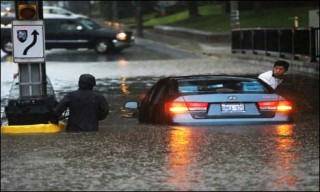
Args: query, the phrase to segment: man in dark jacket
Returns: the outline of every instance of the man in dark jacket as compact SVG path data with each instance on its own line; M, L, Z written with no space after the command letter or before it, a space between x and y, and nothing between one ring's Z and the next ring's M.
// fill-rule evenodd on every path
M72 132L85 131L98 131L98 126L99 120L105 119L109 112L109 106L107 101L105 97L100 93L92 90L96 83L95 77L89 74L82 74L79 79L79 90L71 92L65 95L58 104L53 111L51 122L57 124L62 113L69 108L69 116L67 124L66 131Z

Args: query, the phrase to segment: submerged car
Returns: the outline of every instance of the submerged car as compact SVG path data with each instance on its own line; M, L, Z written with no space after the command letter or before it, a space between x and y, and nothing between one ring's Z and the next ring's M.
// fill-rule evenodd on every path
M257 78L235 76L205 75L196 75L194 76L182 76L162 78L154 84L141 101L132 101L125 103L124 108L138 110L138 119L140 123L170 124L193 125L235 124L242 123L291 122L292 104L291 102L275 92L269 85Z
M58 14L44 14L45 44L46 50L55 49L81 49L79 48L94 49L98 53L106 53L114 51L120 51L126 48L131 47L134 43L134 37L132 31L125 30L112 28L101 25L94 21L89 18L80 17L76 16L66 16ZM1 45L2 51L8 54L12 54L13 46L11 36L11 27L1 27ZM31 31L29 36L32 36Z

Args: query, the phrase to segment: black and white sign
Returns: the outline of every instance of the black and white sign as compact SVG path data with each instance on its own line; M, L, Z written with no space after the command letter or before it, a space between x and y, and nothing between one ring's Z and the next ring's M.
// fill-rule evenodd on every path
M13 48L13 61L19 63L42 62L44 62L45 47L44 46L44 26L42 20L32 21L25 21L17 20L12 22L12 26Z

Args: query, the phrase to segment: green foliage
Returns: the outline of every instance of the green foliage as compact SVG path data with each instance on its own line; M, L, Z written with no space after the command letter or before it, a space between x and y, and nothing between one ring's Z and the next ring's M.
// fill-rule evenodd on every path
M230 15L222 10L221 4L211 4L204 6L199 6L199 12L200 16L196 18L189 18L189 14L188 11L184 11L162 17L156 17L155 18L156 14L152 14L144 15L143 19L145 27L151 27L157 25L164 25L184 27L189 28L207 31L216 32L221 32L230 31L231 26L230 21ZM240 28L255 28L259 27L263 28L274 27L278 28L281 27L293 27L294 20L294 16L298 16L299 20L299 27L308 27L308 11L316 9L318 7L312 7L309 5L304 6L296 7L290 7L274 9L265 9L261 10L258 15L252 10L244 11L240 11ZM134 18L130 20L129 19L123 20L126 23L135 24Z
M164 17L154 18L149 20L145 22L144 21L144 26L164 25L168 25L188 20L188 18L189 16L187 11L184 11L182 12L170 15Z
M309 10L313 10L315 8L313 7L291 7L289 8L283 8L275 10L267 10L263 12L258 17L254 15L254 12L250 11L245 11L247 12L240 13L240 27L243 28L259 27L263 28L274 27L278 28L281 27L293 27L294 23L294 17L298 15L299 27L308 27L308 14Z

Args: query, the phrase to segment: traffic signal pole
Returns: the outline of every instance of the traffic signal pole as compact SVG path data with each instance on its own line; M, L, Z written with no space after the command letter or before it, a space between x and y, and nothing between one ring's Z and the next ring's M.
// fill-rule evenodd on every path
M27 21L31 23L25 25L21 28L17 29L17 39L22 43L13 48L17 49L21 49L23 55L26 62L17 60L19 71L19 84L20 92L19 90L20 97L27 96L37 96L41 95L44 96L47 94L46 87L46 75L45 62L38 63L30 61L27 56L28 56L28 52L31 54L32 49L36 49L35 43L39 43L39 38L38 37L39 33L36 29L32 31L32 29L28 31L28 28L35 22L43 19L43 14L42 1L15 1L16 17L17 21ZM16 21L17 25L20 25L20 23ZM32 40L28 44L27 40ZM16 57L21 58L21 55ZM43 62L44 60L44 53L43 56ZM15 34L12 35L15 36Z
M45 58L44 28L43 15L43 9L42 0L32 1L27 1L15 0L16 19L12 23L13 61L18 64L18 74L19 81L13 85L18 87L19 91L19 95L16 95L12 98L8 98L8 104L5 108L6 116L8 120L8 125L23 125L48 124L53 109L57 102L53 90L48 95L47 90L47 80ZM32 126L30 129L33 130Z

